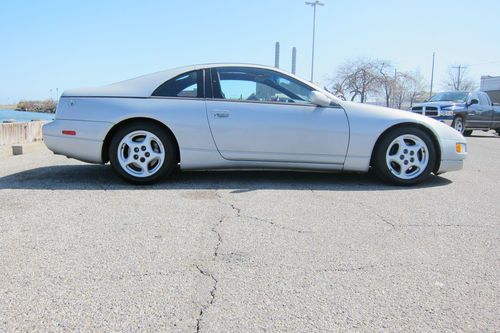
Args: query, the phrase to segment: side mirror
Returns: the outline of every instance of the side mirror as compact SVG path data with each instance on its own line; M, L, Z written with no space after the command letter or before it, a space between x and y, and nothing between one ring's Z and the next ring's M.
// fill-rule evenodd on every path
M314 104L318 106L325 107L330 106L331 100L324 94L318 91L312 91L310 95L310 101Z
M471 99L469 103L468 104L470 105L479 104L479 101L476 99Z

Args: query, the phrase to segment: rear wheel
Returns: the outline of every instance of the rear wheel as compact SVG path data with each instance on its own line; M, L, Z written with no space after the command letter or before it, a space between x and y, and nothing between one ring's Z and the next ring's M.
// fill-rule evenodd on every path
M495 130L498 135L500 135L500 128L498 128L496 129Z
M382 180L399 185L413 185L421 182L428 178L435 166L436 162L436 151L433 142L427 133L419 128L407 127L403 127L392 130L383 137L377 146L374 152L374 171Z
M149 184L157 181L163 177L170 175L177 164L176 158L176 147L169 135L159 126L155 124L146 122L136 122L138 123L128 124L117 131L110 142L109 149L110 162L113 169L118 175L127 181L136 184Z

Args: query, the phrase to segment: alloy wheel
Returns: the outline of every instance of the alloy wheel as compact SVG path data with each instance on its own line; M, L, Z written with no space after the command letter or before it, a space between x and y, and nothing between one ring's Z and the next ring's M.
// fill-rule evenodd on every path
M386 163L388 168L393 175L401 179L408 180L416 178L426 170L429 162L429 151L427 145L422 139L414 135L406 134L398 137L390 143L386 152Z
M150 131L138 130L125 135L118 145L117 157L120 165L124 171L133 176L142 178L152 176L161 168L165 161L165 149L160 139Z

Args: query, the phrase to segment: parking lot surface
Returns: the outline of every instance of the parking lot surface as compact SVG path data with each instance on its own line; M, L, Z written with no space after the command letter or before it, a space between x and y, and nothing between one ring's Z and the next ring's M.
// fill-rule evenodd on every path
M0 331L139 331L220 332L293 331L307 332L349 330L366 331L497 331L500 327L500 137L475 131L476 136L469 138L469 156L462 171L433 177L421 186L407 188L385 185L371 175L280 172L177 172L173 179L151 186L139 187L126 184L114 175L109 166L91 165L53 155L47 150L0 160Z

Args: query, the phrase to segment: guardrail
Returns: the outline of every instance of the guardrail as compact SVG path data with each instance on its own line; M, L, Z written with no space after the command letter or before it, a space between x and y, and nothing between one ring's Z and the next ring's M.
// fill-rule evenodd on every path
M0 146L4 145L29 143L43 140L42 139L42 126L48 121L32 121L30 122L0 123Z

